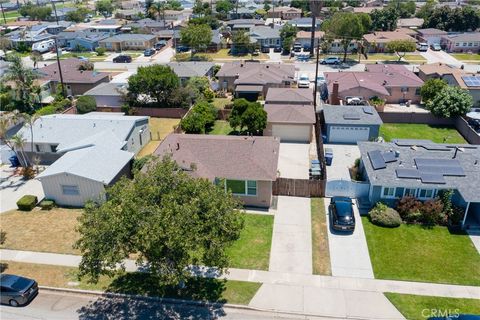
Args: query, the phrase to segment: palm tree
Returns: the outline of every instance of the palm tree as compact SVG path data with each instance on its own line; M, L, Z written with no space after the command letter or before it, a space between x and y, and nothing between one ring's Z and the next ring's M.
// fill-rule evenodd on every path
M8 130L17 123L18 119L18 110L17 112L16 110L11 112L5 113L2 114L2 117L0 117L0 142L8 147L13 151L15 151L14 146L11 140L9 139L8 134Z
M34 132L33 127L36 120L39 119L39 116L34 114L32 115L24 113L21 115L21 119L22 117L24 121L24 126L28 127L30 130L30 140L31 146L30 150L33 154L34 150Z
M43 56L38 51L34 51L30 54L30 58L33 62L34 70L37 66L38 62L43 61Z
M30 167L30 162L27 157L24 148L26 141L23 137L23 136L20 132L20 134L13 135L11 139L15 148L15 149L20 151L19 154L23 163L24 167Z
M33 111L33 104L32 93L35 88L34 80L39 77L33 70L29 68L24 66L21 59L18 55L13 55L10 59L12 63L9 68L5 75L5 80L15 82L15 87L16 95L15 99L23 103L25 111Z

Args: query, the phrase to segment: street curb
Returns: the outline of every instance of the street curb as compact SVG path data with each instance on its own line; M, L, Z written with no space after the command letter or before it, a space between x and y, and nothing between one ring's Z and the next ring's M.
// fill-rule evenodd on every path
M279 315L289 315L304 318L302 319L312 318L344 319L361 320L369 320L366 318L348 317L340 317L328 315L320 315L276 310L272 309L265 309L235 304L211 302L206 302L193 300L189 300L169 298L154 297L148 296L117 293L106 292L90 290L63 288L44 286L39 286L39 289L53 292L86 295L98 297L121 298L130 298L149 301L162 302L170 304L183 305L210 307L222 308L225 307L232 309L251 311L261 312Z

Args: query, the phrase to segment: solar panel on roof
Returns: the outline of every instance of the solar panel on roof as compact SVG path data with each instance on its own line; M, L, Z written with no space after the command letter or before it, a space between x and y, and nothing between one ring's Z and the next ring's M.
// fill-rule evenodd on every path
M421 165L423 166L417 166L418 171L422 173L435 173L440 174L446 176L465 176L465 174L462 167L450 166L425 166Z
M373 115L373 111L371 107L365 106L363 107L363 111L366 115L367 114Z
M472 76L463 76L462 79L464 80L465 84L467 87L480 86L480 77Z
M372 150L374 151L369 151L368 154L371 164L374 170L376 170L386 168L386 164L382 155L380 151L378 150Z
M387 152L383 152L382 155L383 158L386 163L393 162L397 161L397 159L394 151L389 151Z
M396 174L398 178L417 179L421 178L420 177L420 173L417 171L419 170L413 169L399 168L397 169L396 170Z
M458 167L460 166L460 162L456 159L445 159L425 158L415 158L414 160L416 165L419 166L454 166Z
M422 183L440 184L444 184L446 183L444 179L443 175L439 174L421 173L420 176Z
M360 120L360 115L355 113L345 113L343 116L344 119L347 120Z

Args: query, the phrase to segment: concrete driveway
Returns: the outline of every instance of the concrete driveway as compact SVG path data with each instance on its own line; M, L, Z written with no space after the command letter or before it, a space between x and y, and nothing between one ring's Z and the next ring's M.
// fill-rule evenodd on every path
M310 198L292 197L278 196L277 212L275 213L272 241L272 245L269 266L269 271L308 274L312 274L312 249L311 226L311 217Z
M34 179L30 180L23 180L23 177L15 173L15 169L5 165L0 167L0 213L7 211L12 210L17 208L16 203L23 195L36 195L40 201L44 196L42 185L39 181Z
M345 233L333 231L330 226L330 216L327 214L327 223L329 227L328 237L332 275L335 276L349 277L370 278L374 278L373 271L367 245L362 222L360 216L357 206L354 204L353 206L356 223L355 229L353 233ZM325 202L326 212L328 212L328 207L330 203L330 199L325 197Z
M329 144L325 144L323 148L331 148L333 151L333 161L331 166L327 166L327 180L337 180L341 179L346 180L350 180L350 176L348 168L354 166L355 159L360 158L360 152L357 145L351 145Z
M443 51L436 51L429 49L428 50L428 51L419 53L426 59L427 59L427 63L435 63L439 62L458 66L462 65L462 63L446 52L442 50Z
M278 170L280 173L280 177L286 178L299 179L309 179L308 169L309 171L309 152L310 144L292 143L281 143L280 146L279 155Z

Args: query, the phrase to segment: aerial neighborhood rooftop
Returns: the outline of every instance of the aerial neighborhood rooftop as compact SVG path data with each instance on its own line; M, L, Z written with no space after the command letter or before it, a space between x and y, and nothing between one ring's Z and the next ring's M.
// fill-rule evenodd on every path
M350 1L156 0L8 1L0 2L0 318L44 319L267 319L273 318L400 319L477 319L480 315L480 4L476 1L428 1L372 0Z

